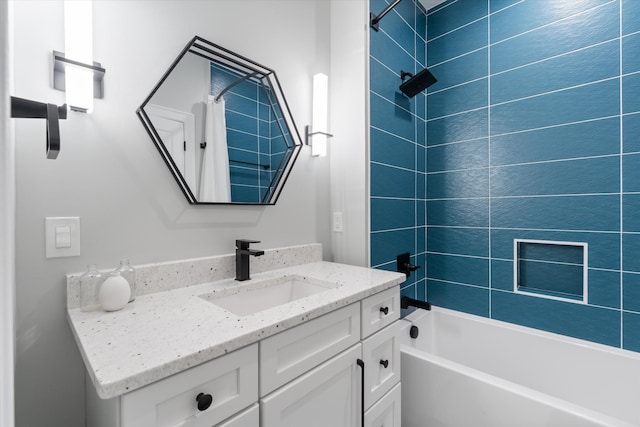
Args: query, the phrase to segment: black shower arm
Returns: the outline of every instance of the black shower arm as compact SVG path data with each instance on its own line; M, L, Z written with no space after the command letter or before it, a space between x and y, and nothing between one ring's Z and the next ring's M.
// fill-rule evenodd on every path
M16 97L11 97L11 118L43 118L47 121L46 125L47 135L46 139L47 159L56 159L60 150L60 142L59 119L67 119L67 108L66 104L59 106L34 101Z
M402 71L404 70L401 70L400 75L401 80L404 82L407 77L411 78L412 76L413 78L413 73Z
M388 6L378 15L377 16L372 13L370 13L370 25L375 31L379 31L379 21L390 11L402 0L395 0L393 3Z

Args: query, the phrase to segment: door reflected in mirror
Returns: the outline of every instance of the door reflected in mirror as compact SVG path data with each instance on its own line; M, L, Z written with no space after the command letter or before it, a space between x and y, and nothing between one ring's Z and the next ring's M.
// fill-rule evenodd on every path
M275 204L299 153L302 143L275 72L268 68L196 36L186 46L138 110L137 114L189 202L193 204L228 203L253 204Z

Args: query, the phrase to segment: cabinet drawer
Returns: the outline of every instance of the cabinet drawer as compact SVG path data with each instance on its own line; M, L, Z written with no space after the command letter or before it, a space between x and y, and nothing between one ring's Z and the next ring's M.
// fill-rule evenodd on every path
M264 396L272 391L358 342L360 338L360 316L359 303L355 303L265 339L260 342L260 396Z
M399 383L388 393L365 413L365 427L401 427L401 384Z
M360 345L355 345L267 396L260 400L261 422L261 427L302 427L306 426L341 427L353 427L359 425L358 421L360 417L359 408L360 380L361 376L357 361L361 351Z
M365 363L365 407L368 408L372 405L400 381L400 339L399 337L400 323L396 322L363 341L363 359Z
M377 331L392 323L400 317L400 294L399 287L395 287L371 296L361 301L362 308L361 312L362 320L362 331L361 335L363 339Z
M214 427L259 427L259 406L256 402L253 406L239 414L224 422Z
M258 395L256 380L258 373L258 345L254 344L190 369L122 396L121 405L121 413L122 427L176 427L180 426L199 427L211 427L257 401ZM213 400L209 409L198 411L196 398L201 393L210 394Z

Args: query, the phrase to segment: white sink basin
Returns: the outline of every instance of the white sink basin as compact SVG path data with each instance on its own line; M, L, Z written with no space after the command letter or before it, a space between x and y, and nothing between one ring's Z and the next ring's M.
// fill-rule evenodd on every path
M245 316L295 301L313 295L320 293L339 286L339 284L305 277L297 275L292 275L274 279L259 281L248 281L247 285L224 292L219 291L201 295L200 297L219 307L239 316Z

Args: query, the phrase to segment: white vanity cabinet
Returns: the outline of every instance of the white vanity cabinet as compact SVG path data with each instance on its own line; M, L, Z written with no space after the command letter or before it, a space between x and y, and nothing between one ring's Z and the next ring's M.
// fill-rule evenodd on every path
M124 395L107 400L100 400L95 393L95 389L91 392L92 385L87 385L87 427L210 427L218 425L226 427L258 427L257 415L257 405L253 412L238 414L237 420L226 420L257 402L258 398L258 343L246 347L192 368Z
M354 304L264 340L260 343L261 407L261 427L354 427L362 424L362 402L364 398L364 421L367 426L400 427L400 377L399 328L399 289L395 287ZM297 369L295 375L305 371L305 366L307 371L290 382L277 389L284 381L273 381L272 377ZM316 367L318 360L326 361Z
M258 342L129 393L106 401L87 395L88 427L358 427L364 424L368 427L400 427L400 374L399 327L400 302L399 286L389 289L262 339ZM200 395L202 402L195 402Z

